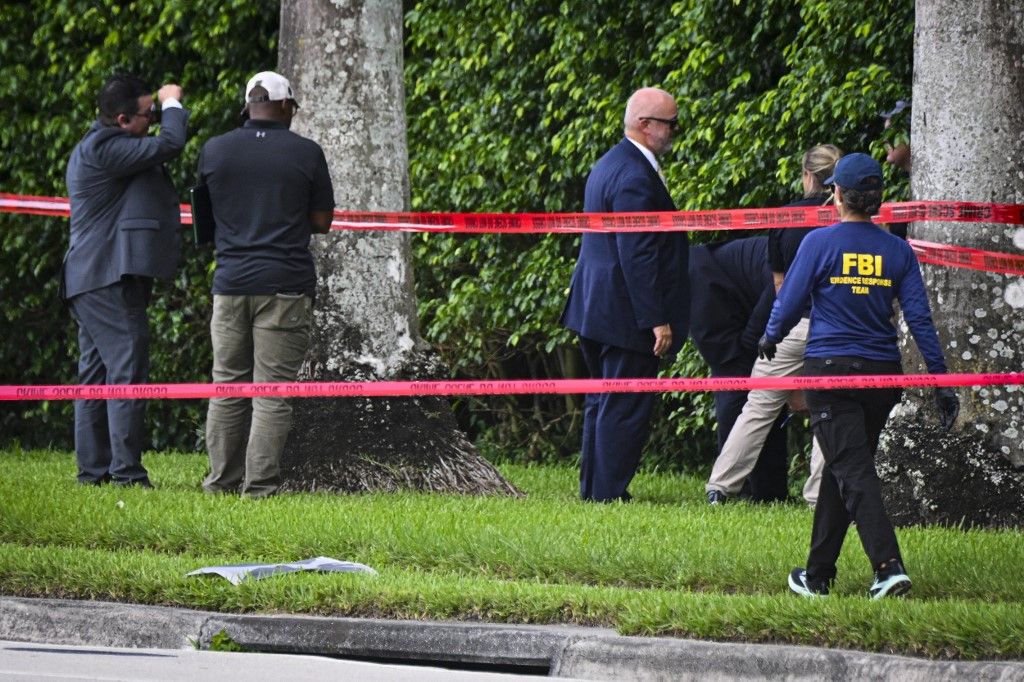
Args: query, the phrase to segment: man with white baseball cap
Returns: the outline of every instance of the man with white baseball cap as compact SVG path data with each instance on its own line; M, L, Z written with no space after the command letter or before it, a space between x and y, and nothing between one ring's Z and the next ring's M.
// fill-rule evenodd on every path
M329 231L335 201L325 155L318 144L288 130L298 105L287 78L266 70L250 78L245 89L243 114L249 117L240 128L209 140L201 150L198 181L208 187L213 216L216 263L212 290L214 298L211 326L214 382L292 382L296 377L308 345L316 277L309 245L311 234ZM291 423L291 406L281 397L211 399L206 423L206 441L211 469L202 486L209 493L239 492L252 498L273 495L280 487L280 458Z
M266 102L287 102L296 109L300 107L296 100L289 82L284 76L272 71L263 71L252 76L247 83L245 91L245 104L242 111L244 117L249 117L249 108L251 104L258 104Z

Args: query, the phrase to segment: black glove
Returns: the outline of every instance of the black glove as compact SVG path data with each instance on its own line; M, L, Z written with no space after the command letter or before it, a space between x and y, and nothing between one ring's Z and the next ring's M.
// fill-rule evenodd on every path
M959 413L960 407L960 401L955 391L950 387L941 387L936 389L935 394L935 400L939 415L940 423L944 429L949 430L955 422Z
M756 357L757 353L757 344L758 340L756 337L752 339L741 338L739 342L739 347L745 357Z
M759 358L770 361L775 357L776 351L777 343L768 339L766 335L763 335L760 339L757 346L758 356Z

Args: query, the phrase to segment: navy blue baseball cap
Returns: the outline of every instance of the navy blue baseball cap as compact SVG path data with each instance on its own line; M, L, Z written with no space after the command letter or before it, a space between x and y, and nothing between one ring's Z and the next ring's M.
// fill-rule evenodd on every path
M865 153L851 153L840 158L836 165L832 176L825 180L825 185L837 185L844 189L851 189L861 191L883 189L883 175L881 166L875 159Z

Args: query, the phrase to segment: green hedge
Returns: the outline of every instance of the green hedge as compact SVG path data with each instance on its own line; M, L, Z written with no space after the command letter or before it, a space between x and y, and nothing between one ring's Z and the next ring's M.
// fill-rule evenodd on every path
M578 211L588 168L621 134L622 107L630 91L641 85L659 85L678 95L682 133L664 166L677 204L686 209L779 205L799 191L799 156L806 147L825 141L882 155L883 138L907 135L900 127L883 133L878 113L910 94L914 2L869 2L689 0L672 3L552 2L529 0L510 5L479 0L406 2L406 84L413 208L443 211ZM199 4L177 0L127 3L44 0L0 5L0 87L6 96L0 117L0 188L9 192L64 196L64 161L93 118L95 93L106 75L117 68L138 72L155 85L173 79L183 84L192 113L190 143L171 169L182 192L189 185L201 142L235 125L241 86L249 73L276 64L278 2L225 0ZM415 239L415 267L424 335L439 348L456 376L482 378L579 376L584 372L572 337L557 324L578 247L574 237L420 235ZM0 383L55 383L75 381L75 327L56 299L57 278L67 239L66 220L25 216L0 216L0 288L5 334L0 343ZM524 460L569 458L579 449L579 398L538 396L458 401L459 418L491 456ZM210 359L207 331L211 253L186 246L184 266L173 284L158 286L153 307L153 381L206 380ZM708 461L713 440L709 395L667 396L649 448L648 464L673 468ZM68 446L71 439L70 403L7 403L0 407L0 442ZM203 415L200 402L165 401L148 406L154 448L197 448ZM702 375L704 365L689 347L670 370L677 375ZM694 234L695 243L726 235Z

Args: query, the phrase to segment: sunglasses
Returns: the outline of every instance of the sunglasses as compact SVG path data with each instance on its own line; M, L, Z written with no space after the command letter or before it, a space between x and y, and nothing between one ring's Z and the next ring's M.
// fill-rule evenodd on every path
M668 119L661 118L649 116L647 117L641 117L640 120L651 120L659 122L668 126L671 130L675 130L679 127L678 120L678 116Z

